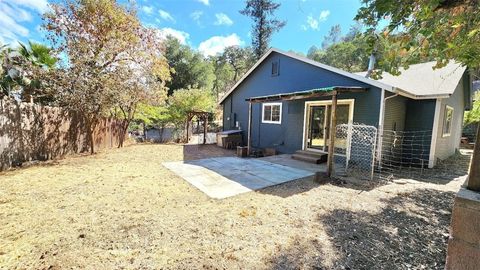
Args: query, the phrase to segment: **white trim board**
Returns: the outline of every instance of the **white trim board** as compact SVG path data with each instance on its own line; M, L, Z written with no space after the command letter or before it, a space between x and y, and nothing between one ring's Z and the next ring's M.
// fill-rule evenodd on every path
M262 109L261 116L261 123L268 124L276 124L281 125L282 121L282 115L283 111L282 104L281 102L271 102L269 103L262 103L262 106L261 111ZM264 120L265 105L266 106L280 106L279 119L279 121L268 120ZM273 113L273 110L272 111Z
M307 114L308 112L308 107L313 105L331 105L333 101L329 100L319 100L317 101L306 101L304 105L304 121L303 125L302 144L302 150L307 150L305 142L306 142L306 137L308 118ZM340 99L338 100L337 101L337 105L343 105L347 104L350 105L349 108L349 123L353 123L355 99ZM313 149L307 149L310 151ZM321 152L323 152L319 150L315 150Z
M432 130L432 135L430 148L429 161L428 168L433 168L435 165L435 151L438 134L439 124L439 120L441 108L442 99L438 98L436 101L435 108L433 125Z

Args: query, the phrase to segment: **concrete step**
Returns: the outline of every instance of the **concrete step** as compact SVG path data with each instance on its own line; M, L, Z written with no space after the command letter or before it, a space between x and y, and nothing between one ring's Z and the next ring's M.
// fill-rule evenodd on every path
M308 151L307 151L302 150L298 151L294 154L292 156L293 159L311 163L315 164L319 164L327 161L327 157L328 155L324 153L319 153Z
M306 155L314 157L318 157L327 156L327 153L318 152L305 150L299 150L295 152L295 154L299 154Z

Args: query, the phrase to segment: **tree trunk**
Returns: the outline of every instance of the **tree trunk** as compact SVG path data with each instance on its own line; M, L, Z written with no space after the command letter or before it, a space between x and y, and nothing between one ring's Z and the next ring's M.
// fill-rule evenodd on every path
M93 154L95 153L95 130L97 124L97 120L95 116L90 119L89 120L87 116L87 134L89 142L90 149L90 153Z
M474 149L470 166L470 170L469 172L467 188L474 191L480 192L480 123L478 123L476 135L476 139Z
M120 133L118 147L119 148L123 147L129 124L129 121L127 120L123 120L121 124L121 128Z
M94 130L93 124L90 124L90 126L87 131L88 135L90 149L90 153L93 154L95 153L94 144L94 133L93 128Z

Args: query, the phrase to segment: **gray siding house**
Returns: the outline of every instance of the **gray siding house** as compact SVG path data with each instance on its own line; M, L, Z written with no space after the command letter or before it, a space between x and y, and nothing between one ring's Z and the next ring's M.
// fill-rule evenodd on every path
M271 49L232 87L220 101L223 108L223 130L242 129L245 143L247 141L249 114L249 100L256 98L263 101L252 104L251 137L251 145L256 148L275 148L282 153L293 153L299 150L323 152L328 144L329 130L328 130L332 100L331 96L322 96L311 98L307 94L305 99L288 99L294 95L339 89L360 89L364 91L338 91L337 124L354 123L377 127L380 136L377 143L377 149L382 149L384 132L411 132L418 131L429 132L429 140L422 154L429 167L433 167L438 159L444 159L455 153L459 146L464 111L471 105L471 82L465 68L453 62L441 69L432 69L434 62L413 65L399 76L384 74L381 80L367 79L363 73L354 74L316 62L310 59L276 49ZM272 99L272 95L283 98ZM382 155L382 151L378 151L377 155Z

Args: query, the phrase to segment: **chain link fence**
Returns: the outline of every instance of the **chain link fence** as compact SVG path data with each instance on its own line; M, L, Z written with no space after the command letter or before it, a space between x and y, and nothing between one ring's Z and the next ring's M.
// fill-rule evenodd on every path
M359 124L340 124L342 125L337 125L335 143L335 161L337 170L337 174L342 175L355 177L361 179L374 179L374 173L375 155L377 140L377 127Z

